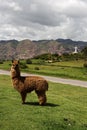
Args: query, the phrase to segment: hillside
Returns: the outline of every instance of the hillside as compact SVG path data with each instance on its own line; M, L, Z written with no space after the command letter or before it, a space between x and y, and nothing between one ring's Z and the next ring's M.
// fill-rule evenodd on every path
M46 53L56 53L61 54L66 52L71 53L74 51L74 47L76 46L78 47L78 51L81 51L86 45L87 47L87 42L79 41L73 41L70 39L62 39L50 40L46 40L32 41L28 39L20 41L15 40L11 40L5 41L4 40L0 41L0 59L10 59L15 58L24 59L31 58L38 55Z

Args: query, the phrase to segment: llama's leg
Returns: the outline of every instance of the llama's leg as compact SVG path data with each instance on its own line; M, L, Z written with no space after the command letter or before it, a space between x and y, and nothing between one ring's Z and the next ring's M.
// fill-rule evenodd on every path
M39 104L42 105L44 105L46 102L47 101L45 92L36 92L39 100Z
M26 93L21 93L22 103L23 105L25 103L26 95Z
M39 103L40 105L44 105L46 102L46 95L44 94L40 94L42 95L38 95Z

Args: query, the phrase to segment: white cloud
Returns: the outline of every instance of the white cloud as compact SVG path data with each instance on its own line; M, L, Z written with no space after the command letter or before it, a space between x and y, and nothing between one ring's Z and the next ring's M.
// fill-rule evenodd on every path
M0 39L17 39L19 40L25 38L37 40L40 39L48 39L65 38L70 38L76 40L87 40L87 10L87 1L85 0L60 0L43 0L13 0L15 1L9 0L2 0L4 1L0 0Z

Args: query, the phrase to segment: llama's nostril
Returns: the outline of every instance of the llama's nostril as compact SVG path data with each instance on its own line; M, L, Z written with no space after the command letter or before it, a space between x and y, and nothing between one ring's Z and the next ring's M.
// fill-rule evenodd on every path
M16 66L17 67L19 67L18 63Z

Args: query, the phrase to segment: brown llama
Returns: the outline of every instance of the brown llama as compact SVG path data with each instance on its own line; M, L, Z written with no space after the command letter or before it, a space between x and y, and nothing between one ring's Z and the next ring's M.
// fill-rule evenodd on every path
M13 60L12 63L11 69L11 73L12 83L14 87L20 94L22 99L22 102L24 105L27 93L29 93L34 90L35 90L35 91L37 95L39 100L39 104L42 105L44 105L45 104L47 99L46 96L46 92L48 89L48 83L44 78L37 76L22 76L20 75L19 62L18 60Z

